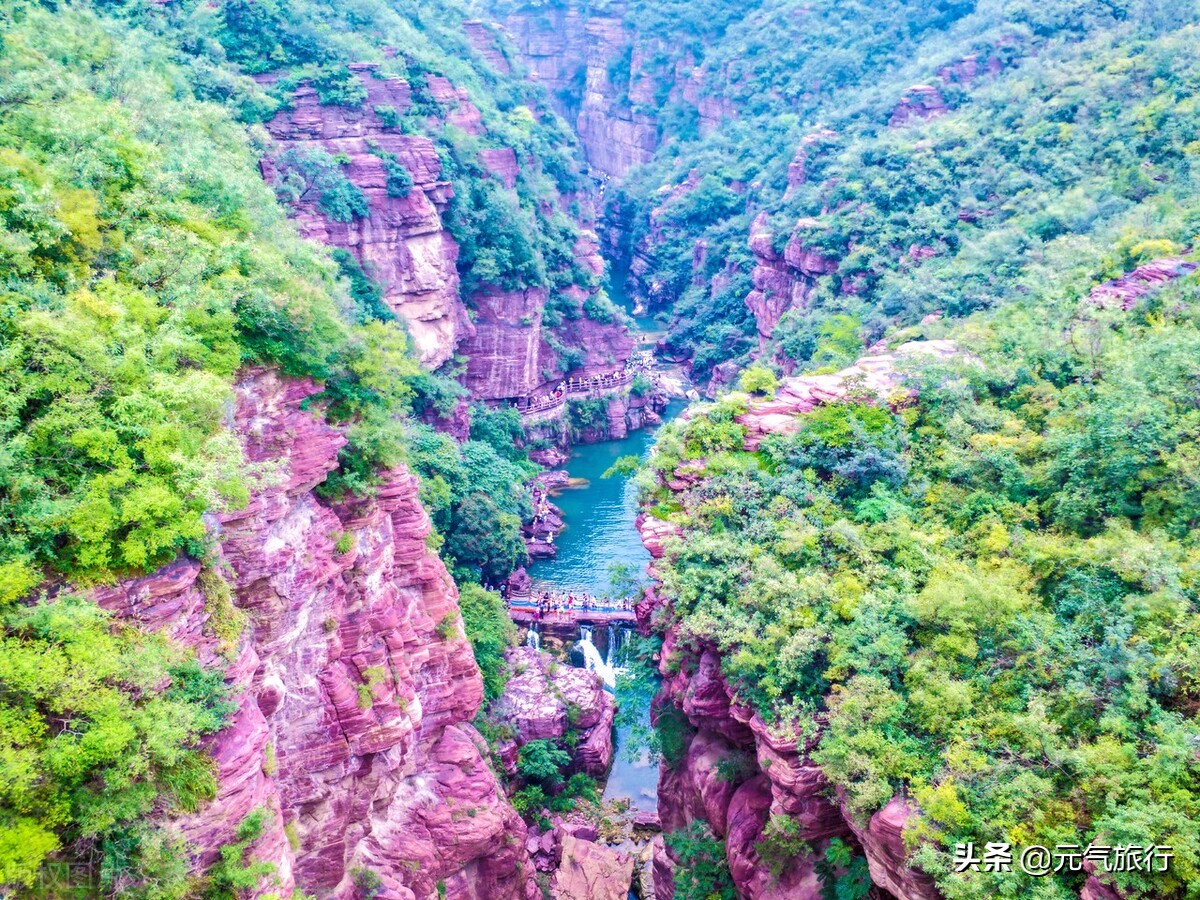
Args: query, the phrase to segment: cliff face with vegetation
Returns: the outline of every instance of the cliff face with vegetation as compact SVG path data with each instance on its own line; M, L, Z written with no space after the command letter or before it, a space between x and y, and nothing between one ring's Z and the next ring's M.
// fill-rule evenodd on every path
M1176 461L1192 453L1193 384L1196 283L1133 277L1099 287L1084 298L1017 303L1004 314L958 326L928 323L929 340L891 341L842 371L776 380L765 368L747 370L737 391L665 431L643 480L649 509L641 524L657 583L638 611L646 625L663 635L657 725L663 757L659 792L667 843L657 862L663 896L694 896L716 878L728 896L822 897L829 889L864 897L871 884L898 898L989 897L1036 889L1054 897L1186 897L1200 851L1188 822L1196 810L1196 685L1191 673L1200 619L1188 562L1194 554L1190 479ZM1019 872L958 871L953 847L992 839L1020 845L1170 845L1173 869L1152 874L1104 866L1042 878ZM1180 273L1166 261L1147 271ZM1120 305L1108 298L1136 286ZM1134 361L1154 353L1153 368Z
M534 318L597 316L575 356L545 328L535 340L546 348L525 383L502 384L485 366L477 395L536 388L553 369L618 366L629 342L599 292L593 239L562 211L566 195L542 181L546 205L517 190L516 151L454 147L423 132L471 128L489 116L432 72L421 117L405 119L408 79L376 69L401 54L377 47L384 33L433 53L410 20L380 6L371 39L361 41L321 4L294 10L233 4L50 9L25 3L6 8L0 67L0 213L4 226L0 585L3 779L0 797L0 883L20 893L51 882L86 895L158 898L197 896L527 896L533 884L520 820L490 767L488 747L471 724L487 690L495 695L510 627L499 600L477 583L502 577L525 557L519 528L529 502L523 483L535 469L513 443L521 431L515 413L468 410L451 354L486 330L474 298L530 292ZM422 422L459 420L458 441ZM528 135L539 127L524 106L512 120ZM524 147L522 169L538 180L541 170Z
M633 346L619 315L600 290L605 268L591 224L591 200L573 167L558 171L556 184L546 177L545 153L555 134L542 135L530 105L520 105L505 119L485 118L470 91L421 66L405 67L391 50L384 64L350 64L338 103L329 102L312 83L302 83L266 126L276 145L263 161L264 176L294 209L301 234L341 251L350 275L376 283L382 302L405 322L423 366L457 376L473 399L502 400L538 395L567 376L582 377L621 369ZM494 78L495 37L480 27L473 35ZM452 362L456 356L466 364L460 372ZM509 103L533 101L516 95Z
M216 796L199 811L171 823L193 848L196 866L209 869L249 815L265 809L268 820L248 851L274 871L253 894L290 894L294 888L353 898L367 879L392 897L427 897L443 889L452 895L523 898L530 874L524 848L524 828L485 762L488 748L471 723L483 699L483 684L464 630L454 582L427 542L431 524L417 497L417 479L403 467L388 471L371 499L329 504L313 492L336 466L344 437L299 406L319 388L266 371L248 374L238 382L234 426L249 462L272 467L271 487L254 492L245 508L218 516L218 541L207 563L180 561L150 575L93 591L98 606L142 628L167 633L207 663L230 659L227 677L237 705L226 726L204 746L216 762ZM222 635L222 616L244 619L241 636Z
M532 446L616 434L643 421L650 401L638 381L523 416L500 401L539 396L567 375L611 374L630 356L631 339L602 288L601 243L629 263L630 289L668 325L661 353L686 363L715 399L666 429L640 481L655 582L638 607L644 629L660 639L655 733L664 831L654 859L656 897L1181 899L1200 885L1200 820L1197 392L1197 19L1190 6L1146 2L686 2L498 3L486 10L395 1L18 3L0 11L0 891L173 900L189 897L533 898L538 890L623 889L633 860L591 845L584 825L549 820L599 799L594 779L611 757L612 702L589 675L560 678L541 655L517 650L495 585L524 561ZM954 845L1169 845L1170 871L1071 869L1046 877L955 869ZM512 675L514 692L478 719Z
M656 82L656 152L642 165L609 166L608 213L630 265L630 286L669 326L662 349L709 383L709 397L743 387L664 432L643 483L643 536L656 557L654 586L640 606L646 628L663 638L657 722L665 844L656 858L658 896L902 897L1188 897L1198 851L1183 822L1195 815L1195 592L1189 576L1193 398L1162 386L1192 383L1195 199L1193 106L1195 10L1148 3L630 4L496 4L518 51L580 125L635 111L627 84ZM954 871L955 843L1157 843L1188 847L1179 868L1163 877L1095 869L1045 878ZM1132 572L1126 553L1154 554L1160 565ZM641 58L629 81L622 65Z

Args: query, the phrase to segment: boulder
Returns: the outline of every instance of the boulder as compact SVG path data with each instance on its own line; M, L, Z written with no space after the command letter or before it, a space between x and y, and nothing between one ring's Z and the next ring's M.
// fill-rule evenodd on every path
M626 900L633 879L634 859L628 855L604 846L577 838L568 834L563 837L560 862L551 884L551 896L557 900Z

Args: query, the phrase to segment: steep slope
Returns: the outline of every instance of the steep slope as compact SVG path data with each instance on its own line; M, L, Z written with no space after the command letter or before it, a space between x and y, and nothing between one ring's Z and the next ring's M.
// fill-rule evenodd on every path
M840 372L758 380L757 397L735 392L664 432L644 479L650 508L641 525L658 583L638 612L663 637L657 723L664 759L659 790L667 847L657 862L659 898L688 895L719 870L737 896L818 898L831 889L862 897L870 883L903 900L1005 896L1171 898L1190 896L1200 852L1191 823L1198 811L1197 691L1193 662L1200 642L1200 605L1188 569L1195 554L1193 479L1182 460L1195 454L1197 358L1196 281L1170 282L1193 267L1167 260L1145 271L1172 273L1155 281L1133 275L1082 298L1018 303L1005 314L978 315L944 339L893 342ZM958 865L956 848L990 843L1012 847L1011 869ZM1029 845L1059 853L1045 870L1018 862ZM1062 865L1073 847L1096 847L1092 867ZM1154 864L1128 865L1129 855L1150 852Z
M604 75L580 102L621 107L629 91L625 60L641 59L633 77L654 83L630 109L649 110L657 124L659 149L645 165L626 171L617 191L610 191L609 219L632 261L630 290L672 321L665 349L690 360L696 377L723 380L749 357L763 355L779 367L847 362L890 329L914 324L935 310L956 316L1002 303L1015 291L1032 289L1026 277L1054 241L1068 242L1108 278L1152 257L1112 259L1109 249L1127 227L1186 246L1193 229L1173 205L1194 193L1190 154L1193 9L1154 3L1017 3L869 4L778 2L744 5L647 3L494 7L535 72L549 49L529 37L555 30L560 8L569 21L617 23L619 34ZM606 42L584 40L586 52L600 54ZM1148 213L1156 227L1141 227Z
M467 622L405 458L440 474L420 486L447 528L446 558L472 579L519 542L521 482L529 470L485 441L444 441L412 414L456 392L417 364L402 324L352 263L299 236L258 169L270 139L234 116L274 117L278 105L260 84L226 66L211 45L188 43L213 23L206 6L57 9L22 3L4 7L0 67L0 215L4 223L0 371L4 409L0 425L0 892L155 898L361 894L395 897L525 897L531 885L519 819L489 768L487 747L470 724L485 692L465 629L504 625L502 606L476 603ZM482 557L468 555L458 530L481 529L490 537ZM356 204L346 179L325 178L333 203ZM486 471L488 506L460 487ZM436 161L425 138L411 139L424 156L432 179Z
M486 744L470 724L483 699L483 685L463 629L454 583L427 542L431 525L418 500L416 479L404 468L387 472L374 498L341 504L325 503L312 492L336 466L343 436L299 407L318 387L267 371L248 373L239 382L233 428L252 463L270 464L276 475L270 488L255 492L246 508L219 516L219 540L207 561L181 560L156 573L93 592L98 605L144 628L166 631L206 661L231 660L228 675L239 705L229 724L206 745L217 764L217 795L202 810L173 824L188 842L201 872L217 861L221 847L235 842L237 827L258 809L269 811L269 822L247 851L274 868L257 893L302 891L353 898L367 878L389 897L430 897L440 888L449 896L524 898L531 873L524 849L524 827L488 768ZM213 587L205 588L205 575L231 583L230 601L248 620L242 637L223 646L213 631Z

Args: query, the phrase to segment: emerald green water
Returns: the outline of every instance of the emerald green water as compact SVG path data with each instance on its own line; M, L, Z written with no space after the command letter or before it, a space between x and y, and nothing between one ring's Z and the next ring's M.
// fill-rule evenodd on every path
M634 524L638 513L635 486L629 476L600 477L621 457L632 455L644 461L649 455L656 429L646 427L622 439L575 447L564 469L575 479L572 487L563 490L552 500L562 511L566 529L556 537L557 558L533 562L528 570L535 583L563 591L583 591L596 596L622 596L628 592L628 579L643 584L649 558ZM656 811L658 768L646 748L637 746L631 727L617 727L615 756L604 790L604 799L627 799L634 810ZM635 330L643 347L652 346L654 337L646 331L659 326L651 318L635 318ZM614 271L610 283L613 299L632 313L631 305L618 286L623 285L625 273ZM609 655L608 629L595 629L594 643L602 654ZM682 412L686 401L671 401L663 415L665 422ZM642 728L649 728L649 704L640 704L635 714Z
M562 509L566 528L555 540L558 550L557 559L535 561L529 568L531 578L562 590L583 590L596 596L611 595L610 570L614 563L623 565L633 577L641 577L649 558L634 525L637 513L635 488L628 477L620 476L604 479L600 476L620 457L630 455L645 459L653 440L653 431L644 428L621 440L576 447L565 468L574 479L581 479L577 486L564 490L552 501Z

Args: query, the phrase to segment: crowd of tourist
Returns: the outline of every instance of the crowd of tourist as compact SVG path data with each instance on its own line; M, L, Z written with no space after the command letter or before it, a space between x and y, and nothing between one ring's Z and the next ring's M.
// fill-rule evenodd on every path
M630 382L637 373L649 370L652 360L648 353L636 353L626 361L622 369L615 371L587 377L573 377L561 382L551 391L519 398L511 404L521 412L533 412L556 407L565 402L566 396L572 393L583 393L617 387Z
M534 591L528 599L507 598L509 608L533 609L535 620L552 614L593 613L625 613L632 614L634 610L633 602L628 598L616 600L609 598L598 598L586 592L568 592Z

